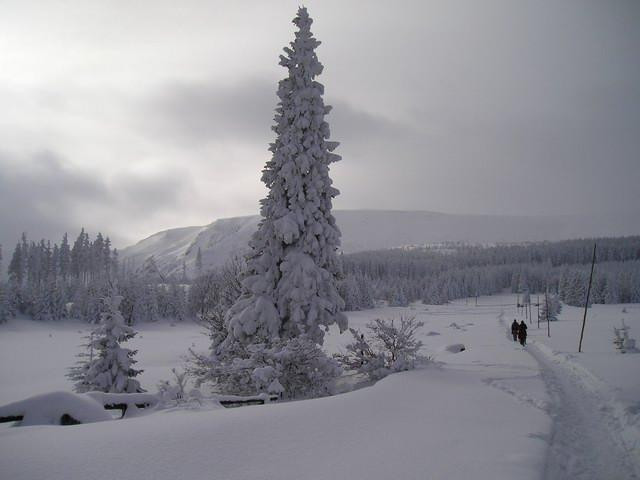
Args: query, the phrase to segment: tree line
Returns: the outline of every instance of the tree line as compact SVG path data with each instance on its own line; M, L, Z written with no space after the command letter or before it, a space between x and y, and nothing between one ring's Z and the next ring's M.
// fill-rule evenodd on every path
M455 299L499 293L507 289L514 293L542 293L546 291L556 294L567 304L577 306L584 305L594 242L598 244L591 298L592 303L640 303L640 237L630 237L574 240L557 242L544 242L515 245L469 246L451 243L446 249L428 247L361 252L342 256L343 278L338 286L349 310L371 308L373 298L387 300L390 305L403 306L412 301L423 301L429 304L443 304Z
M0 320L20 314L39 320L81 319L96 324L104 310L102 299L116 286L122 298L120 309L127 325L156 321L163 318L175 320L221 318L221 307L227 308L236 300L244 264L241 259L231 259L225 267L204 273L190 280L184 272L179 276L163 276L151 256L135 271L126 268L108 238L99 233L92 240L84 228L71 245L66 233L58 244L48 240L30 241L24 233L14 250L7 267L8 279L0 284ZM415 300L431 304L443 304L455 299L500 293L506 289L514 293L555 293L567 305L584 306L594 239L557 242L544 242L519 245L471 246L452 244L447 247L380 250L341 255L339 259L342 269L338 290L347 311L373 308L376 300L386 300L391 306L403 306ZM597 260L590 300L599 304L640 303L640 237L597 239Z
M30 241L24 232L8 263L6 281L0 282L0 321L19 315L28 316L36 320L59 320L67 318L79 319L92 323L98 323L105 309L103 299L111 294L115 286L123 297L120 307L127 324L132 325L141 321L153 321L163 318L182 319L188 316L187 285L179 279L162 279L151 256L137 272L127 271L119 261L117 249L112 248L110 239L99 233L93 238L83 229L71 245L66 232L58 244L44 239L38 242Z

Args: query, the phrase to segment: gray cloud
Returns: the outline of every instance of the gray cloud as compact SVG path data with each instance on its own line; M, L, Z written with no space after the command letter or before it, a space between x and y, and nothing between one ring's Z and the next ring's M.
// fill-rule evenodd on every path
M275 82L250 80L231 85L222 86L211 83L174 83L163 88L144 103L141 109L142 117L140 121L142 129L156 137L177 142L185 146L191 146L216 140L221 141L235 141L263 143L269 139L274 107L277 102Z
M6 153L0 154L0 240L6 253L19 238L20 232L26 231L32 239L59 237L64 231L77 229L80 225L74 225L74 219L68 214L79 206L77 201L88 207L93 204L110 200L110 196L104 184L77 172L65 169L58 157L53 152L40 152L28 159L12 158Z
M186 194L191 182L182 170L172 168L160 175L156 174L151 176L129 173L121 173L115 176L111 183L114 195L118 197L118 202L129 215L132 211L139 215L152 215L170 206L181 206L186 198Z
M590 92L594 101L588 102L582 96L548 111L525 107L516 102L479 110L454 102L450 105L427 108L415 106L408 117L398 120L368 111L338 97L327 97L326 101L334 107L329 117L333 138L341 143L342 163L335 166L337 184L344 194L336 204L342 207L371 206L385 208L441 210L462 213L491 213L517 214L584 213L634 207L640 199L636 185L640 174L636 159L640 146L640 136L636 135L639 115L632 102L626 102L606 91ZM273 137L268 129L276 102L274 82L255 80L231 86L218 86L208 83L183 84L166 87L147 105L153 112L153 135L175 142L186 148L213 141L232 141L264 147ZM372 205L371 190L385 193ZM637 86L630 85L627 91L639 90Z
M186 147L213 141L238 141L263 144L273 139L273 133L269 127L273 124L274 110L278 101L276 93L277 80L262 80L255 79L231 85L217 85L212 81L206 82L176 83L166 86L142 104L140 121L141 129L156 138L177 142ZM340 98L326 97L325 102L334 108L327 118L333 130L339 132L340 140L362 146L370 143L371 138L402 140L411 134L411 127L374 113L370 113Z
M136 174L118 174L110 180L68 165L62 156L50 151L44 151L25 157L4 153L0 154L0 242L6 255L18 240L21 232L27 232L30 240L48 239L57 242L65 231L73 237L83 226L94 235L99 231L111 237L114 243L122 245L133 241L128 228L138 233L140 224L144 225L170 206L183 207L190 184L188 177L169 170L163 175L147 176Z

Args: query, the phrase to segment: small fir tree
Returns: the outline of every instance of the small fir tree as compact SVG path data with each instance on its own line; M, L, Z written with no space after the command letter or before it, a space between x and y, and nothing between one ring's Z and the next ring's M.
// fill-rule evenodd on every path
M92 354L85 366L81 361L70 374L75 375L76 382L75 391L98 391L116 393L134 393L143 391L138 381L134 378L143 371L132 367L137 361L133 358L138 351L124 348L120 344L136 336L136 332L131 327L126 325L119 308L122 297L114 293L104 298L105 310L102 314L101 322L93 331L88 347Z

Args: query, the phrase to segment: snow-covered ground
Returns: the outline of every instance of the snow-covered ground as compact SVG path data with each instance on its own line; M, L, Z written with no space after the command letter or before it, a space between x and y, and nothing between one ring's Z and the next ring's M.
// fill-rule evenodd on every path
M91 332L91 325L79 322L56 322L42 323L29 320L14 320L0 326L0 378L3 386L0 390L0 405L23 399L29 396L57 390L71 390L72 382L64 377L68 368L76 362L75 355L81 351L80 345L87 342L83 337ZM129 348L138 349L136 366L145 370L139 377L143 387L153 392L158 382L172 378L171 368L182 366L181 356L185 355L190 347L201 349L207 349L207 338L202 334L203 328L193 322L175 323L160 322L144 325L140 328L138 336L125 345Z
M41 426L0 428L0 478L25 479L300 479L346 478L351 479L435 479L640 478L640 354L619 354L614 350L612 329L624 316L632 337L640 339L640 305L627 305L595 306L589 313L582 354L576 354L581 311L567 306L547 337L545 325L530 325L530 344L524 349L511 340L507 330L516 313L514 296L503 295L465 301L443 306L414 305L408 308L383 308L349 314L350 325L361 329L371 318L413 315L425 322L421 335L425 353L433 356L435 363L426 369L392 375L370 387L328 398L234 409L195 411L158 411L137 418L65 427ZM47 391L70 389L64 375L88 326L79 323L47 324L16 320L0 327L0 405ZM188 347L206 348L207 341L196 324L144 324L136 341L142 385L151 390L177 366ZM325 343L328 351L338 351L350 338L332 330Z

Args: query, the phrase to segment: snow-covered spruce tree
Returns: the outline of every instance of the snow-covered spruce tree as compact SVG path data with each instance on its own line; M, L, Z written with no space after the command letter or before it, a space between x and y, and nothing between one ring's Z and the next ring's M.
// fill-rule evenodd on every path
M120 312L119 307L122 297L113 293L103 299L105 306L105 310L101 315L101 322L93 331L88 347L93 353L86 365L76 365L71 371L69 377L76 380L75 390L79 392L88 391L98 391L116 393L132 393L144 391L135 377L143 371L132 368L137 361L133 358L137 351L124 348L120 344L133 338L137 333L131 327L127 326ZM83 372L84 378L79 377Z
M371 283L370 279L362 275L357 277L358 288L359 290L359 299L358 301L361 309L369 309L375 307L375 303L373 297L373 287Z
M273 349L281 351L311 352L318 361L310 369L319 374L308 376L308 382L329 383L339 368L323 368L324 363L336 363L325 357L321 362L313 348L295 348L300 341L307 344L323 344L324 330L334 323L343 331L347 326L347 318L341 311L345 305L338 292L336 279L341 270L336 251L339 245L340 232L331 213L333 198L339 194L329 176L329 165L341 158L332 152L339 143L329 141L330 131L324 117L331 109L323 103L324 87L314 79L323 69L314 52L319 43L310 31L312 21L305 8L300 8L293 22L298 28L290 47L285 47L279 63L288 70L288 76L279 82L278 94L279 100L275 115L276 140L269 148L272 154L263 171L262 180L270 192L261 202L261 223L251 240L241 295L226 314L225 321L228 334L225 340L214 349L212 359L218 370L241 364L261 368L255 352L264 349L269 359L285 359L286 355L278 355ZM280 363L274 367L281 385L292 384L285 377L288 370ZM263 379L253 373L247 376L258 391ZM315 387L301 388L298 384L297 391L316 392L323 390ZM224 392L223 380L219 376L216 382ZM295 392L283 392L287 396L295 396Z
M298 28L295 39L280 57L280 64L288 69L288 76L279 82L278 95L280 100L276 109L274 130L278 136L269 148L273 154L263 170L262 180L270 191L261 202L262 221L250 242L251 252L247 258L247 275L243 282L243 294L229 311L227 317L230 339L245 341L256 335L272 339L293 338L303 334L321 345L324 334L322 328L337 323L343 331L348 323L342 312L343 302L336 288L336 275L340 272L336 251L339 245L340 234L331 211L333 198L339 194L329 176L329 165L341 158L333 152L339 143L329 141L329 126L323 118L331 109L322 102L324 87L314 79L324 68L315 55L315 48L321 43L312 36L310 29L312 22L305 7L301 7L293 22Z
M551 294L544 294L546 295L544 299L541 299L540 321L546 321L548 316L548 321L557 321L562 309L562 305L557 295Z
M323 69L313 50L321 43L313 38L310 28L312 21L305 8L300 8L293 22L298 28L295 39L280 58L280 64L288 69L288 76L279 83L278 95L280 99L275 115L277 139L269 148L273 155L263 171L262 180L270 191L261 202L262 220L250 243L251 251L247 259L247 275L243 283L244 293L229 311L227 321L233 339L245 340L257 334L270 338L291 338L305 334L318 343L322 343L324 333L321 328L336 323L344 330L346 326L346 318L340 311L344 305L335 285L340 266L336 254L339 243L340 234L331 211L333 197L339 195L329 176L329 165L341 158L332 152L339 144L329 141L329 127L323 116L331 110L322 101L323 86L314 79Z
M354 276L349 275L338 283L338 290L345 303L343 308L347 311L354 311L360 309L359 300L359 287Z

